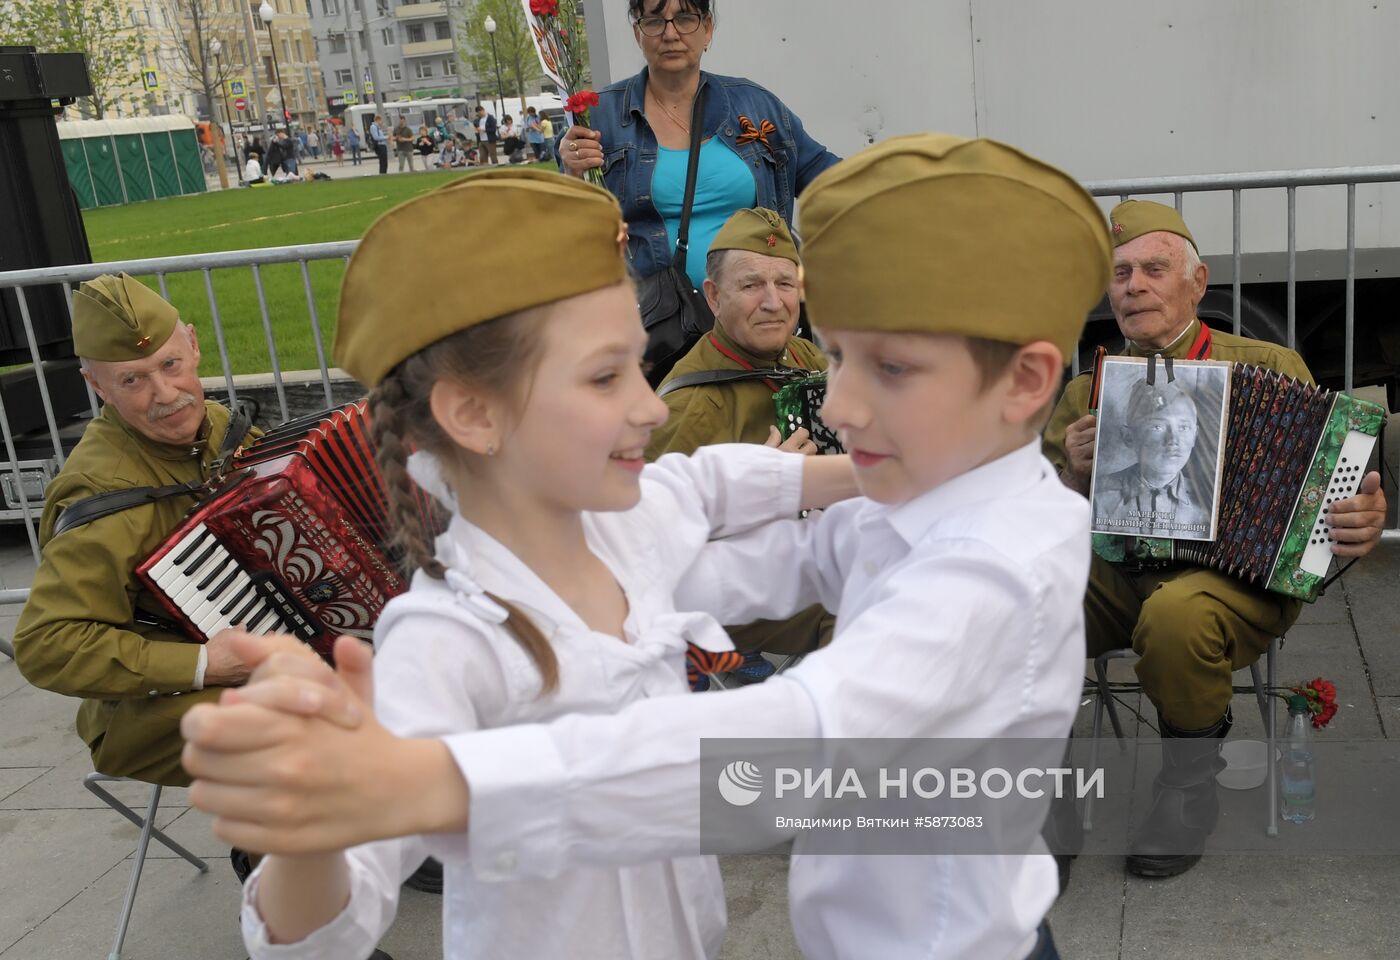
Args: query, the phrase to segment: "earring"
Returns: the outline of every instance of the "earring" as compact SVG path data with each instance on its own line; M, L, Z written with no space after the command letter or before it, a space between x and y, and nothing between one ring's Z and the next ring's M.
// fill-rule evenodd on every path
M496 452L496 447L494 443L490 443L487 447L485 452L488 457L494 456Z

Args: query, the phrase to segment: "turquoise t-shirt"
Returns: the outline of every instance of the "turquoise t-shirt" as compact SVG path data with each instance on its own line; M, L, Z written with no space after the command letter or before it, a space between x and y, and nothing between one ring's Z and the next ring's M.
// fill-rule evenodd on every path
M687 256L687 272L697 290L703 289L706 255L716 235L736 210L754 207L757 201L755 179L745 164L720 138L713 138L701 145ZM689 150L675 150L659 147L657 166L653 177L652 199L666 225L670 247L674 252L678 236L689 156Z

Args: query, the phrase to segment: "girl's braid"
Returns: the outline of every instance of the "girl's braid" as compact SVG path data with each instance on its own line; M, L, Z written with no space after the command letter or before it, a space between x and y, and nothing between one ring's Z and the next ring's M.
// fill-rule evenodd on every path
M373 441L376 448L376 459L383 477L393 530L391 543L401 551L409 568L417 567L434 578L441 579L445 577L444 567L436 557L422 522L421 508L407 469L409 450L403 434L403 423L412 422L411 399L401 380L405 370L401 368L386 377L371 394L369 400Z

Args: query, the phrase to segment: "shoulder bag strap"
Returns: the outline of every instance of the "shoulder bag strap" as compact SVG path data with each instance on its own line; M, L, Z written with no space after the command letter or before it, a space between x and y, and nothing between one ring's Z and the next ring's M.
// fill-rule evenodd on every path
M688 248L688 236L698 171L699 155L701 145L706 89L702 78L694 100L691 122L691 136L685 192L676 248L672 262L679 274L685 274Z

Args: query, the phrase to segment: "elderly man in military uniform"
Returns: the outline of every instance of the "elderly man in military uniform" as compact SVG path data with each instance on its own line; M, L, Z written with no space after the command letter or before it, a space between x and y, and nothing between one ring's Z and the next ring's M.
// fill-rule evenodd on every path
M1197 440L1198 418L1194 400L1174 381L1150 383L1144 380L1134 384L1129 394L1123 421L1119 426L1124 446L1136 452L1136 463L1096 480L1094 494L1094 529L1104 529L1107 521L1116 521L1127 532L1150 537L1199 536L1209 532L1213 492L1201 483L1204 471L1187 471Z
M181 765L180 717L192 704L217 698L221 687L243 684L249 670L229 644L230 631L219 633L202 645L187 642L163 621L163 611L135 580L134 568L164 541L196 499L193 492L162 496L104 514L90 498L102 493L198 484L208 479L212 463L250 436L246 418L234 418L228 408L204 398L198 374L200 352L194 326L181 323L177 309L138 281L124 274L83 283L73 296L73 341L87 381L105 404L48 488L39 533L44 552L14 637L16 661L25 677L36 686L82 699L76 730L90 749L97 771L169 786L190 782ZM74 507L60 532L55 524L68 507ZM68 525L85 511L91 520Z
M1093 557L1085 607L1088 656L1130 646L1138 655L1136 674L1158 712L1164 760L1153 786L1154 801L1128 856L1128 870L1142 877L1171 877L1189 869L1198 861L1218 818L1215 774L1224 766L1218 750L1231 725L1232 672L1252 664L1298 617L1300 603L1209 569L1183 564L1147 569ZM1208 268L1200 262L1192 235L1176 209L1156 203L1130 200L1110 212L1115 251L1109 299L1129 355L1234 361L1267 367L1311 383L1310 372L1297 353L1277 345L1209 329L1194 314L1207 286ZM1083 374L1069 383L1044 434L1044 450L1068 487L1088 494L1095 444L1095 417L1088 413L1089 377ZM1379 541L1387 507L1377 473L1367 474L1357 495L1330 507L1337 556L1363 556Z
M714 327L673 368L658 389L670 411L667 422L653 432L646 454L649 460L669 452L691 453L702 445L730 442L765 443L808 455L817 451L805 428L798 430L783 442L776 425L774 394L782 384L774 379L724 379L724 374L741 375L773 368L818 372L826 369L826 359L815 344L796 336L801 297L800 258L790 230L779 214L763 207L737 211L716 236L707 254L705 294L715 318ZM765 621L729 629L737 648L746 652L746 663L735 675L740 682L754 682L770 676L774 668L756 652L802 654L829 640L834 619L817 606L786 622ZM679 387L687 379L704 378L713 372L721 376L717 381Z

